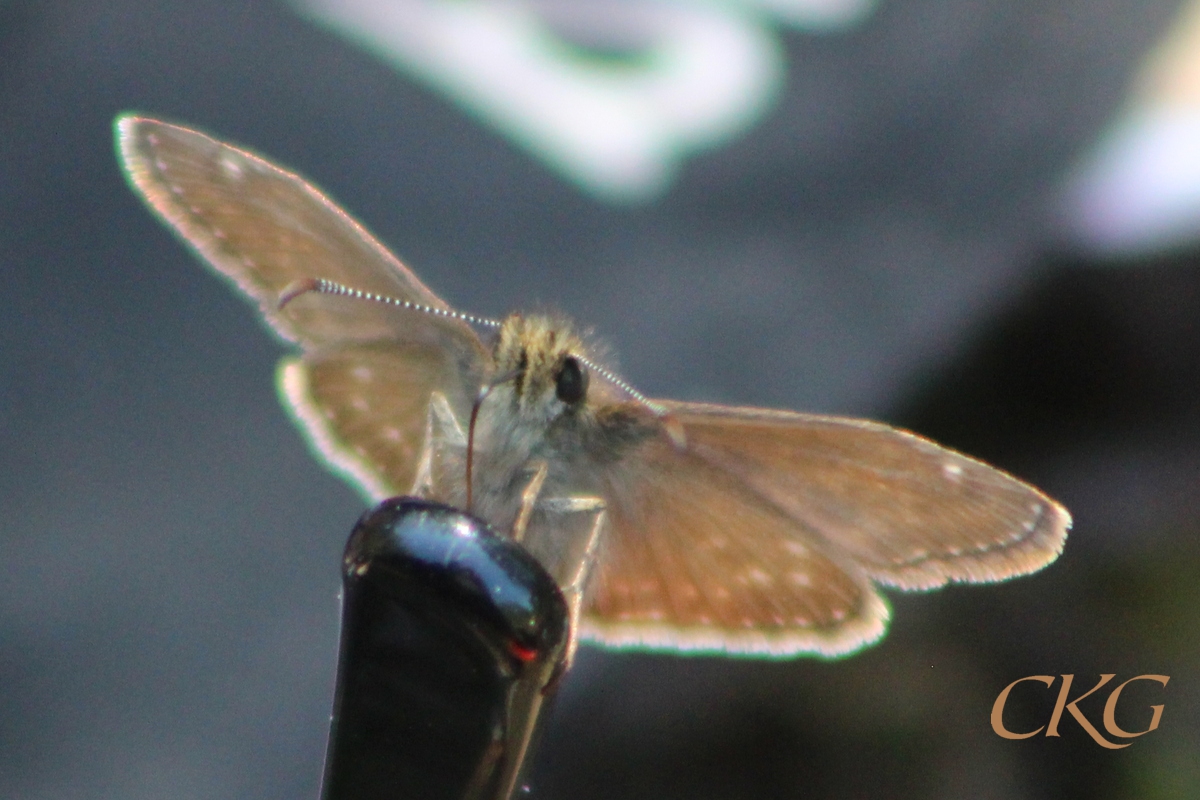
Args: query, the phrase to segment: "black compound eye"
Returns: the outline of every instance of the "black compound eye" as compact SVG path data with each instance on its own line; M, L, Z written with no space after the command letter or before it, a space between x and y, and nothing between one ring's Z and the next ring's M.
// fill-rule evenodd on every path
M556 376L556 395L559 400L568 405L575 405L582 401L586 395L588 383L588 374L576 358L568 356L563 362Z

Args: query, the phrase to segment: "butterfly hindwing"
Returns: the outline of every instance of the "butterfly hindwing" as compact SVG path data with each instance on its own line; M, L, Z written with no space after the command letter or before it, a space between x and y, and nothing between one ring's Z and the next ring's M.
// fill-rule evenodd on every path
M852 651L881 636L889 613L885 601L852 563L839 561L805 525L763 502L738 479L663 438L649 443L613 472L606 484L608 525L585 610L581 635L612 645L681 650L739 652L785 656L803 652L836 655Z
M319 455L361 486L374 501L413 491L415 477L435 433L430 426L431 405L437 396L445 400L449 410L458 421L467 419L475 392L482 381L483 362L465 367L453 357L453 351L443 348L388 342L369 345L356 345L312 353L285 361L280 368L280 390Z

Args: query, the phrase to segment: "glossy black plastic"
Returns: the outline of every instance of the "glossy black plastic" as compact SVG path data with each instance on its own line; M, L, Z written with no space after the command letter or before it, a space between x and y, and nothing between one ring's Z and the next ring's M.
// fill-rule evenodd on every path
M554 581L524 549L493 534L482 521L446 506L412 498L394 498L364 515L353 531L345 551L342 635L336 696L322 794L323 800L499 799L507 797L516 789L546 692L561 670L568 630L566 605Z

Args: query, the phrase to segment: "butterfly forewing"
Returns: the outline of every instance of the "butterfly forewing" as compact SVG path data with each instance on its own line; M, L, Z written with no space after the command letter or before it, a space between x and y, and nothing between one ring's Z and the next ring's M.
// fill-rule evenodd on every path
M388 339L417 340L432 344L452 343L460 350L483 350L473 330L460 320L398 310L378 304L319 294L303 295L279 311L279 295L296 281L319 277L363 290L446 310L447 306L361 226L306 181L250 153L188 129L145 118L126 116L117 120L118 148L132 185L148 202L204 259L257 301L264 316L281 335L309 347Z
M875 580L908 589L928 589L950 581L973 582L995 581L1035 571L1054 560L1062 549L1071 519L1065 509L1032 487L992 467L942 447L915 435L873 422L790 412L688 404L669 404L687 433L689 449L711 464L737 477L763 501L781 509L863 568Z

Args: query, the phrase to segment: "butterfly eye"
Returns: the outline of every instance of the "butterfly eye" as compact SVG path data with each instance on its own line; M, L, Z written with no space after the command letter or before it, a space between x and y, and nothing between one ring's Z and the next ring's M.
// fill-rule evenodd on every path
M556 377L556 395L559 400L568 405L575 405L582 401L586 395L588 384L588 374L576 358L568 356L562 363Z

